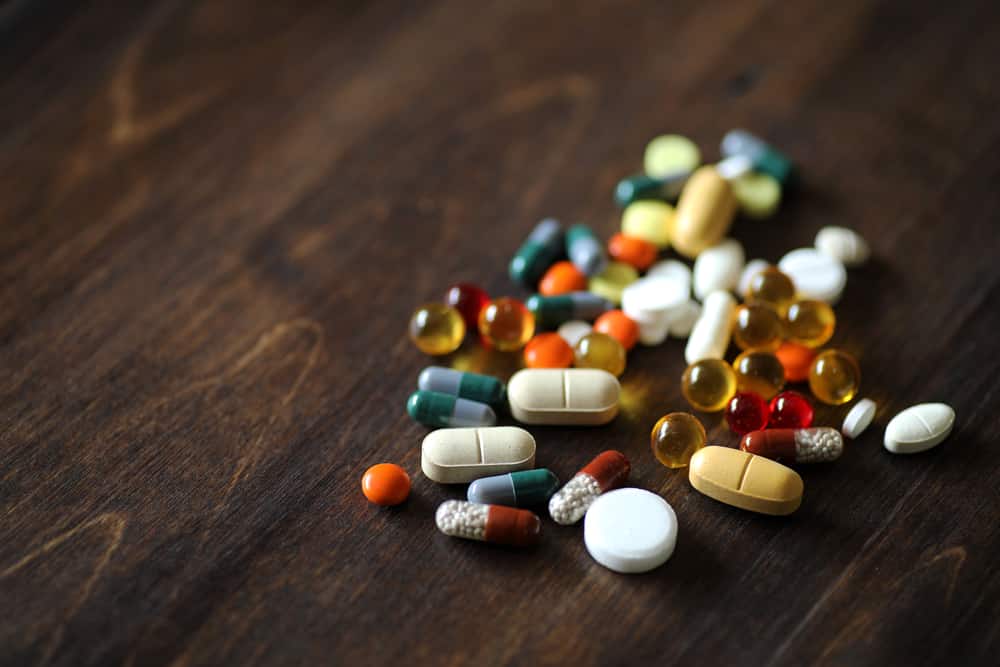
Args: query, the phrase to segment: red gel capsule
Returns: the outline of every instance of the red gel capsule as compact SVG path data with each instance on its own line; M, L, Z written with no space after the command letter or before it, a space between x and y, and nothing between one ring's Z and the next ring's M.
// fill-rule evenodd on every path
M749 453L775 460L799 463L812 463L833 461L841 456L843 449L843 440L841 434L835 429L827 427L800 429L775 429L759 430L748 433L741 438L740 449Z
M489 303L490 298L486 292L477 286L467 283L458 283L449 288L444 299L445 304L453 307L461 314L468 330L476 331L478 327L478 320L480 312Z
M807 428L813 423L814 412L813 408L806 397L796 391L784 391L773 398L769 406L770 416L767 428L784 428L788 429Z
M765 428L769 418L768 404L759 395L749 392L739 392L730 399L726 409L726 420L731 430L740 435Z

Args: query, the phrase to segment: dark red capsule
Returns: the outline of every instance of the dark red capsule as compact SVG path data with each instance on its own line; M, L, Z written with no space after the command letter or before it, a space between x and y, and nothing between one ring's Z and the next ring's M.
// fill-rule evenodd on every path
M486 292L477 286L467 283L459 283L450 287L445 296L444 302L448 305L453 307L461 314L468 330L475 332L478 328L478 319L481 311L489 303L490 298Z

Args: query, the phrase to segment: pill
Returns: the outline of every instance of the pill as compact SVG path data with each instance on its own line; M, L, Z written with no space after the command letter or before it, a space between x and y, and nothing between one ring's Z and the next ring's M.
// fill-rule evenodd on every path
M771 266L766 260L757 258L749 261L744 267L738 281L737 292L740 296L745 298L750 287L751 280L757 274ZM792 295L794 297L794 289Z
M844 351L835 349L828 349L817 355L812 362L809 373L809 386L814 396L822 402L831 405L839 405L847 403L856 395L860 385L861 375L859 367L853 356Z
M693 276L694 295L699 300L703 300L710 293L717 290L733 290L737 287L739 278L745 262L745 256L742 244L733 239L725 239L718 243L701 251L694 263Z
M519 300L508 297L502 297L493 300L481 311L478 326L482 342L487 346L502 351L513 351L521 349L533 336L536 328L536 322L533 313Z
M480 313L490 300L488 294L478 286L467 283L459 283L450 287L446 293L444 303L456 309L462 317L468 330L475 331L478 325L478 318Z
M689 464L689 481L696 490L716 500L738 508L770 515L790 515L800 506L804 487L801 477L793 470L777 462L740 450L718 446L707 446L695 453Z
M754 392L766 401L770 400L780 392L785 383L785 369L776 355L769 351L763 350L747 350L738 355L732 364L737 380L737 392Z
M579 340L574 348L574 365L578 368L602 369L617 377L622 375L626 367L626 351L618 340L608 335L595 330Z
M837 302L846 284L847 277L845 267L838 259L822 253L813 248L800 248L787 253L778 263L778 268L792 280L800 298L822 300L832 305Z
M949 405L942 403L925 403L909 407L893 417L886 428L884 439L884 446L888 451L898 454L909 454L918 453L934 447L944 440L952 431L955 420L955 411Z
M630 463L623 453L615 450L608 450L601 453L582 469L557 492L549 500L549 512L554 521L563 525L571 525L583 518L591 504L603 493L626 482L630 471Z
M590 278L588 282L588 290L592 293L611 301L614 305L620 305L624 288L639 279L639 275L635 268L628 264L610 260L602 273Z
M665 202L653 201L638 201L631 204L624 209L622 216L621 230L625 235L641 238L650 242L662 249L669 246L672 233L675 213L674 208Z
M661 277L677 282L686 296L690 294L692 281L692 270L684 263L675 259L667 259L656 263L650 267L644 278Z
M627 286L622 292L622 310L629 316L635 315L651 317L669 314L671 310L679 306L688 300L688 292L681 283L663 276L655 276L641 278Z
M784 185L792 178L793 166L789 159L759 138L744 130L730 130L724 136L721 143L721 152L723 156L745 155L751 159L755 170L769 175Z
M545 296L551 296L586 290L587 286L587 277L571 262L565 260L556 262L545 272L538 286L539 293Z
M425 476L438 483L466 483L482 477L534 468L536 445L533 435L519 427L502 426L501 427L444 429L431 432L423 440L421 450L421 468Z
M526 306L534 316L536 324L539 329L555 329L565 322L576 319L589 320L594 320L603 313L614 308L613 304L608 300L597 295L586 291L582 291L552 296L533 295L526 301Z
M695 451L703 447L706 443L707 436L704 427L698 419L689 413L681 412L674 412L661 417L655 424L651 432L651 449L656 459L665 466L672 469L686 467Z
M724 159L715 165L716 172L725 179L732 182L746 174L750 173L753 168L753 162L749 157L742 155L735 155Z
M653 177L643 174L635 175L622 180L616 185L614 196L617 205L624 208L640 200L676 200L690 173L687 169L673 172L662 177Z
M870 256L870 249L868 243L858 234L849 228L837 226L826 226L819 231L814 242L815 248L820 252L835 258L848 267L855 267L864 264Z
M836 324L835 314L831 306L824 301L807 299L795 302L789 306L785 319L785 333L788 340L812 348L818 348L827 342L833 335Z
M671 311L669 329L669 335L676 338L686 338L690 335L695 324L701 315L702 309L701 305L695 301L689 299L682 304Z
M665 341L669 333L671 324L671 318L670 314L650 315L638 312L624 310L625 314L638 324L639 333L638 342L645 346L654 346L659 345Z
M842 426L841 431L844 436L853 439L857 439L868 427L871 423L876 413L876 403L867 397L858 401L851 409L845 417Z
M647 146L644 155L644 170L647 175L653 177L663 177L678 171L689 171L695 169L701 162L700 150L696 144L686 137L674 134L656 136Z
M682 377L682 393L687 401L696 409L707 412L716 412L725 408L736 393L736 375L729 363L722 359L702 359L688 366Z
M727 291L717 291L708 295L703 303L702 312L691 332L685 348L685 359L688 364L707 358L723 358L729 343L736 304L735 299Z
M843 451L843 442L841 434L835 429L827 427L794 429L772 428L747 433L741 440L740 449L756 455L775 460L802 464L834 461L840 457Z
M764 429L769 421L770 412L767 402L757 394L750 392L737 392L729 401L726 407L725 417L730 430L741 436L753 431Z
M628 264L640 271L648 269L656 260L658 253L658 249L653 243L637 237L632 237L619 233L612 236L608 243L608 252L611 258L617 261Z
M562 228L556 219L548 218L543 220L536 226L516 253L509 266L509 272L511 279L527 288L532 289L536 286L548 268L562 255L564 250Z
M788 390L781 392L769 402L769 413L768 428L807 428L811 426L814 418L814 409L806 397L798 392Z
M553 472L544 468L526 470L476 479L470 484L467 494L468 501L474 503L524 507L546 503L559 486L559 480Z
M733 219L736 207L736 201L730 184L718 174L712 166L704 166L695 171L685 185L680 197L674 218L672 242L675 249L681 254L689 258L694 258L703 250L716 244L723 239L728 231Z
M465 324L461 314L454 308L441 304L428 303L421 306L412 314L408 329L409 337L418 348L426 354L434 356L448 354L454 351L462 344L466 331Z
M599 425L609 422L617 415L620 390L619 382L614 375L599 369L523 369L514 374L508 383L508 399L513 417L520 422L528 424L583 425Z
M594 323L594 331L608 335L617 340L626 351L632 349L638 341L639 335L639 328L637 323L620 310L611 310L601 315Z
M409 475L400 466L390 463L381 463L368 468L362 477L362 489L366 498L374 504L384 506L392 506L400 504L405 501L409 494L411 486Z
M811 366L817 354L814 349L792 342L786 341L775 351L775 355L782 364L787 382L802 382L808 379Z
M603 271L607 263L607 257L602 244L586 225L576 224L568 229L565 236L567 254L574 265L583 273L588 276L598 275Z
M765 350L772 351L776 350L781 346L785 333L784 323L779 315L769 304L761 303L741 304L736 310L732 335L733 340L741 350Z
M448 536L519 547L530 546L537 543L540 537L541 523L539 517L530 511L495 505L487 505L455 500L449 500L442 503L437 509L435 518L438 529Z
M576 342L585 335L591 332L593 328L590 323L580 320L571 320L559 326L557 332L571 347L575 346Z
M790 306L796 299L796 287L791 278L776 267L768 266L753 275L749 280L748 286L744 296L747 303L766 303L775 309L779 315L784 316Z
M410 395L406 408L411 418L420 423L432 427L454 427L491 426L496 423L496 416L492 408L487 404L460 398L454 395L431 391L419 390Z
M760 220L770 218L777 212L781 199L781 184L770 175L762 172L753 171L742 175L731 181L734 194L741 212L749 218Z
M525 365L529 368L567 368L572 365L574 358L574 353L572 348L558 333L549 332L539 334L532 338L524 348L524 355Z
M584 527L584 541L588 552L595 561L613 571L621 573L640 573L652 570L666 562L675 550L678 530L676 514L670 505L659 495L638 488L626 488L610 491L597 498L587 511Z
M504 400L504 384L497 378L492 376L456 370L438 366L429 366L422 371L418 378L418 388L422 390L454 395L466 399L496 406L502 404Z

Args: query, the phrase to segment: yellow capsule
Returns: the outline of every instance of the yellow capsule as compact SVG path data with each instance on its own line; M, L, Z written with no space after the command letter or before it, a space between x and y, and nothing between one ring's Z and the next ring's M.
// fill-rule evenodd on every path
M750 278L749 287L745 296L746 303L755 303L762 302L772 306L779 315L784 316L791 304L796 300L796 289L794 284L788 276L775 267L769 267Z
M717 244L726 235L732 222L736 208L736 200L729 182L722 178L713 166L703 166L695 171L686 184L680 196L675 214L672 243L679 253L689 258L695 258L703 249Z
M785 384L785 370L777 356L771 352L751 350L742 353L733 361L733 367L737 380L737 391L753 393L768 401L780 392Z
M860 384L861 374L857 363L851 355L841 350L831 349L819 354L814 360L810 369L809 378L810 389L815 397L824 403L832 405L840 405L848 402L857 394Z
M835 314L830 305L825 302L817 300L803 300L793 303L789 308L786 316L785 327L788 339L805 346L815 348L822 346L832 337L835 329L836 319Z
M460 346L465 336L466 328L463 318L456 309L442 304L434 303L421 305L412 315L409 324L409 337L422 352L431 355L442 355L451 353Z
M692 363L685 371L682 378L682 392L686 399L695 409L707 412L715 412L723 410L736 392L737 382L736 374L728 362L721 359L707 358Z
M588 291L609 300L616 305L620 305L624 288L639 278L638 272L631 265L619 262L610 261L603 272L589 279L588 284Z
M732 337L735 343L743 350L759 349L773 351L780 347L784 336L784 328L780 317L772 307L765 303L743 304L737 308Z
M618 341L610 336L599 332L593 332L582 337L574 347L575 364L576 368L594 368L604 370L616 376L621 376L626 367L626 354L624 349Z

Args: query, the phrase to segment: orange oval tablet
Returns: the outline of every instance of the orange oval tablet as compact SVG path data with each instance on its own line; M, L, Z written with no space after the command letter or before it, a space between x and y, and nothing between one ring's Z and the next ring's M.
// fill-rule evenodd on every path
M362 480L362 490L367 499L375 504L385 506L398 505L406 500L410 492L411 484L409 476L404 469L393 463L381 463L370 467L364 474Z
M530 368L569 368L574 360L574 351L565 340L557 332L537 334L529 341L524 350L524 358L526 366Z
M803 382L808 378L811 364L816 355L816 350L794 342L786 341L774 353L781 363L785 371L785 379L790 382Z
M559 261L554 264L546 271L539 284L539 293L546 296L551 296L586 290L588 282L587 276L578 269L571 261Z
M638 270L643 271L653 264L657 258L658 252L656 245L644 239L625 235L621 233L617 233L609 239L608 244L609 255L617 261L632 265Z
M594 331L603 333L617 340L626 351L633 348L639 339L639 329L637 323L620 310L612 310L604 313L596 320L593 327Z

